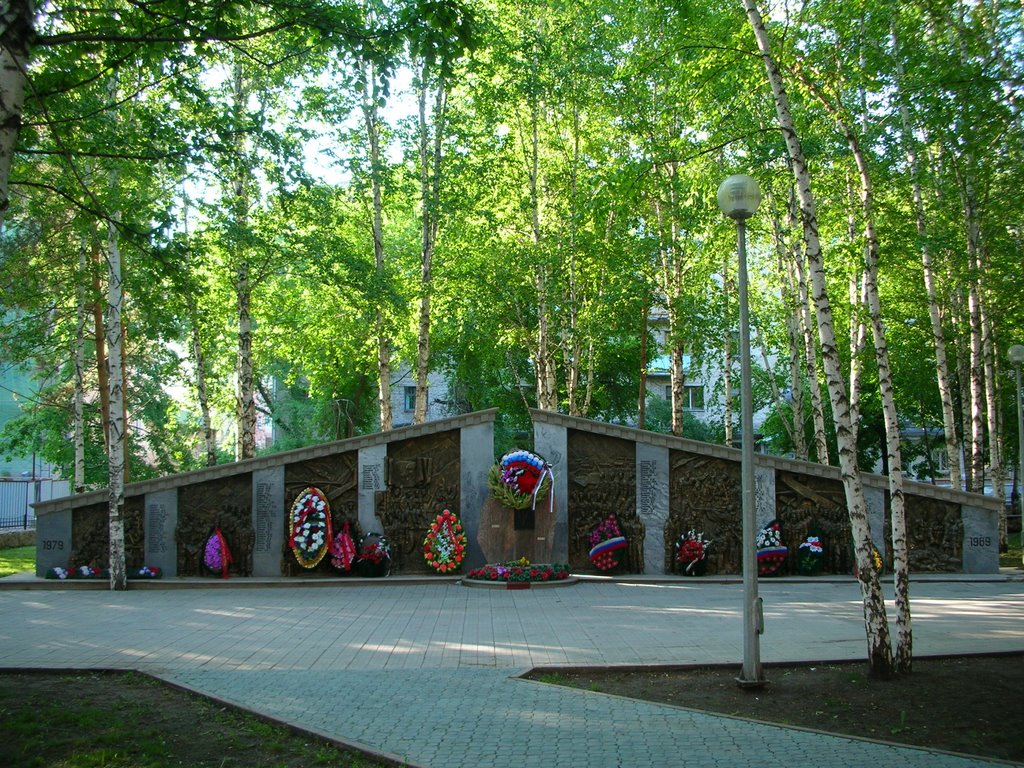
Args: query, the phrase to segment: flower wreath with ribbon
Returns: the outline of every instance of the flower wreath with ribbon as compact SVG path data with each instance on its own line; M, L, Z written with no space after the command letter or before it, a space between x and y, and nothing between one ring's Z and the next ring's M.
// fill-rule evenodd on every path
M467 537L456 515L446 508L431 524L423 544L424 557L428 565L439 573L452 573L460 569L467 549Z
M342 529L333 539L329 548L331 564L335 569L345 573L350 572L356 558L356 547L350 531L349 521L345 520L342 525Z
M798 547L797 552L797 569L803 575L814 575L822 569L824 557L824 547L820 535L812 531Z
M535 508L538 500L542 500L550 491L553 477L551 465L539 456L528 451L516 449L507 453L490 469L487 479L488 484L495 498L504 505L513 509Z
M227 579L229 566L234 560L220 527L215 527L205 546L203 563L206 567L215 572L220 571L222 579Z
M317 487L307 487L297 496L290 513L291 532L288 543L294 554L299 565L308 570L317 566L326 555L333 539L333 535L330 508L326 497Z
M691 529L680 536L675 545L675 560L678 565L683 567L683 573L688 576L701 575L702 565L706 558L712 542L710 539L705 538L703 533Z
M360 542L358 554L358 559L364 562L378 565L390 561L391 555L390 543L382 533L370 532L363 537Z
M610 514L607 518L597 525L590 534L589 539L591 547L589 553L592 564L600 570L607 571L613 569L619 564L623 549L627 548L627 540L622 534L620 527L614 514Z
M787 559L789 549L782 542L782 531L780 522L776 519L765 525L758 533L756 537L756 543L758 570L760 576L774 575L780 572Z

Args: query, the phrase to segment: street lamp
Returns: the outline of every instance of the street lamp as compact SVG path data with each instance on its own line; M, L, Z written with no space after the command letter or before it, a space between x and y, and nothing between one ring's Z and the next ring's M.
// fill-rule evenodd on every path
M1018 483L1024 483L1024 412L1022 412L1022 400L1021 366L1024 361L1024 346L1016 344L1010 347L1007 352L1009 360L1014 364L1016 372L1016 397L1018 424L1018 452L1019 458ZM1022 552L1022 562L1024 562L1024 486L1018 490L1018 511L1021 516L1021 523L1020 540Z
M742 560L744 595L744 610L743 665L741 675L737 680L741 687L760 687L766 683L760 659L759 634L764 628L758 591L755 538L756 512L754 472L754 441L750 351L750 329L748 308L745 222L757 209L762 195L757 182L745 174L729 176L720 186L717 193L718 205L724 215L734 220L737 228L738 244L739 329L740 339L742 460L741 469L742 523Z

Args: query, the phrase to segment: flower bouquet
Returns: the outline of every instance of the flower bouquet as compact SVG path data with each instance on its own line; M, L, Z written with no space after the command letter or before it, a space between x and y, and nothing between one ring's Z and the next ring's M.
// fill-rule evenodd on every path
M707 564L707 555L711 545L711 540L706 538L703 533L691 529L680 536L675 545L675 561L677 568L681 568L684 575L691 576L700 576L705 573Z
M220 573L222 578L227 579L229 566L233 561L233 557L220 528L216 527L208 539L204 549L203 563L207 569L215 573Z
M782 542L782 535L780 522L776 519L764 526L756 536L756 542L758 570L760 576L777 575L785 563L788 553L788 548Z
M357 570L361 576L370 577L380 577L388 575L391 563L391 551L389 543L383 534L370 532L360 542L357 558Z
M91 565L82 565L77 567L71 568L54 567L47 570L45 577L47 579L66 580L87 579L98 579L109 578L108 572Z
M438 573L454 573L460 569L467 549L467 537L456 515L446 508L431 524L423 544L424 557L428 565Z
M136 579L157 579L162 577L162 573L159 567L145 565L140 568L129 573L127 578Z
M513 450L502 457L489 471L487 481L493 495L499 502L512 509L523 509L535 507L537 501L543 499L551 489L551 466L540 457L525 450Z
M622 534L615 515L611 514L590 533L589 539L590 545L589 557L594 566L603 571L611 570L620 564L622 554L627 545L627 540Z
M820 536L815 533L809 533L805 540L798 546L797 555L797 570L802 575L809 576L816 575L821 572L824 561L824 548Z
M356 559L356 547L350 532L349 522L345 520L342 526L342 530L333 538L329 549L331 566L340 572L347 573L351 571Z
M329 505L325 496L318 488L308 487L299 494L292 507L290 515L291 533L288 543L294 554L299 565L307 569L315 568L327 554L330 545L333 541L332 523Z

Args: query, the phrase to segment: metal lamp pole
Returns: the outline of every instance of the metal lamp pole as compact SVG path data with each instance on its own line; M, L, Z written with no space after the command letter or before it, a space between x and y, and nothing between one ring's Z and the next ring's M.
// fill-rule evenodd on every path
M1018 423L1018 452L1019 458L1018 483L1024 483L1024 414L1021 397L1022 393L1021 366L1024 361L1024 346L1015 343L1008 350L1008 357L1015 367L1016 375L1016 399ZM1020 540L1022 552L1022 563L1024 563L1024 485L1018 491L1018 512L1021 516L1021 523Z
M740 337L742 460L741 471L743 583L744 591L743 614L743 663L741 675L737 680L741 687L760 687L766 683L760 659L759 635L762 630L761 604L758 592L755 537L756 515L752 382L750 355L750 333L746 255L745 222L756 210L762 196L757 182L746 174L729 176L718 188L717 200L722 213L736 222L738 242L739 332Z

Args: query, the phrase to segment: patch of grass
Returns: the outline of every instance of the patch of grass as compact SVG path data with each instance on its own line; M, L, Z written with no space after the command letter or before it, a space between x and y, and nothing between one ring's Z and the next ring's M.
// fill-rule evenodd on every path
M81 674L4 672L0 676L0 764L6 768L163 768L167 766L189 766L193 768L305 768L316 765L338 768L383 768L383 763L317 738L172 688L143 675L116 673Z
M550 672L542 674L536 678L539 682L556 685L565 685L565 682L562 675L557 672Z
M0 549L0 578L26 571L35 571L36 553L34 546L21 547Z
M1022 568L1022 553L1020 535L1019 531L1008 534L1008 548L1006 552L1000 553L999 562L1000 567L1011 567Z

